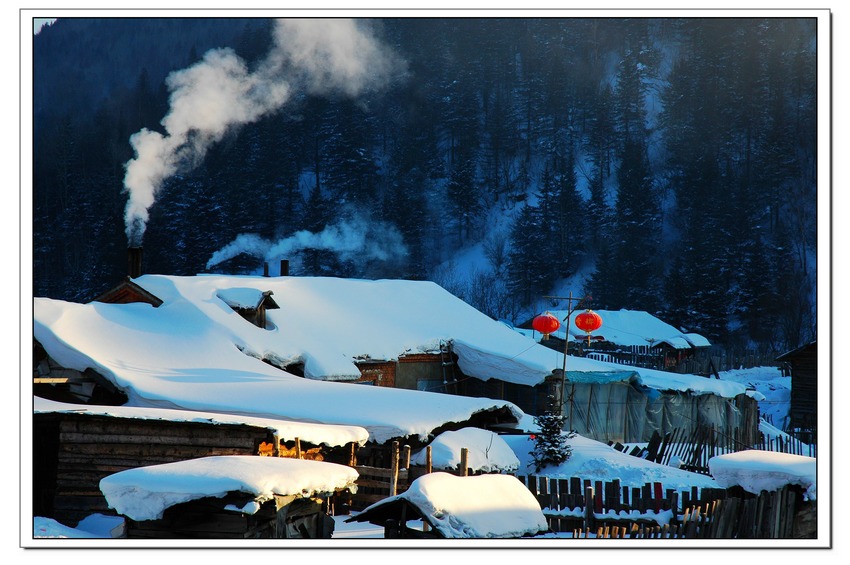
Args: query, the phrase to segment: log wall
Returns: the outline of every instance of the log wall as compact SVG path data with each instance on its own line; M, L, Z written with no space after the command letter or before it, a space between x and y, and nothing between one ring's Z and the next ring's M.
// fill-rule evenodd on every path
M53 518L62 523L73 527L81 519L93 513L113 514L99 488L101 478L127 469L202 457L224 455L258 455L260 443L274 443L275 439L270 430L246 425L212 424L119 418L90 415L53 413L34 415L34 515Z

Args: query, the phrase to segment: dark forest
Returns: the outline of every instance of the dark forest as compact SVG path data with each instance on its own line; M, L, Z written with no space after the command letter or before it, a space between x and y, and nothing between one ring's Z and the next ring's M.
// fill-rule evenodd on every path
M210 267L210 257L245 233L272 242L306 231L314 234L338 225L365 226L373 238L392 235L405 252L389 257L305 247L291 252L293 275L433 279L491 317L517 323L567 280L585 272L579 292L592 295L594 308L643 310L718 343L781 352L816 339L817 126L816 21L812 19L404 18L366 21L376 36L404 62L405 71L380 90L354 98L297 92L283 108L226 134L198 161L166 180L151 210L144 238L145 272L190 275L209 271L255 273L263 259L244 254ZM134 157L129 137L143 128L158 132L169 109L168 73L195 65L210 48L230 47L249 67L259 65L272 43L272 21L264 19L59 19L33 38L33 295L82 302L91 300L126 276L124 165ZM462 250L479 245L488 267L447 274L446 267Z

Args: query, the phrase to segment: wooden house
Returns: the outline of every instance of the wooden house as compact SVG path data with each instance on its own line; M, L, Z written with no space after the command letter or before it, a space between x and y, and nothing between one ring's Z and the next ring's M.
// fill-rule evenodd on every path
M35 515L53 518L64 524L72 525L92 513L112 514L98 486L99 481L110 474L133 468L216 455L251 455L306 459L347 464L368 436L365 430L351 427L304 424L249 417L178 410L76 405L59 403L36 398L33 417L33 509ZM331 438L338 438L340 430L352 440L339 446Z
M817 342L814 341L796 349L785 353L777 358L778 362L786 363L790 366L791 382L791 393L789 415L789 429L797 435L804 433L805 437L798 438L811 443L816 443L817 418L818 372Z
M92 368L81 371L61 365L47 353L41 343L33 339L33 393L37 396L63 402L82 403L93 403L109 405L119 405L127 402L127 396L121 391L109 380Z

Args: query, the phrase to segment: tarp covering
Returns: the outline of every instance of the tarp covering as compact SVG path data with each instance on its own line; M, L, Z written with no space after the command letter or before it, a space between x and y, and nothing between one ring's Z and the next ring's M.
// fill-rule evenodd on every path
M594 372L571 371L567 370L567 380L571 383L582 383L605 384L623 382L627 383L633 379L639 378L637 373L633 371Z
M741 409L737 402L755 402L743 395L738 400L711 395L695 395L672 392L661 393L626 381L603 383L567 382L564 413L567 418L566 427L582 435L602 442L615 441L626 443L648 442L654 431L662 436L675 430L683 430L689 435L702 426L709 426L721 433L731 434L735 429L750 430L754 424L748 421L755 414Z

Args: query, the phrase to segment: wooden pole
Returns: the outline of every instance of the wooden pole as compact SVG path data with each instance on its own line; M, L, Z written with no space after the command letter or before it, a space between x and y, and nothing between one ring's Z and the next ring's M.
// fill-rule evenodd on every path
M468 448L461 448L461 458L460 463L459 476L465 477L468 476Z
M300 440L301 439L296 437L295 440L296 458L298 459L302 459L302 452L301 447Z
M425 451L425 470L426 474L432 473L432 445L427 445ZM423 520L423 532L430 532L430 526L427 522Z
M410 465L411 455L411 448L408 444L402 447L401 467L404 469L409 469Z
M590 486L585 487L584 516L584 526L588 529L593 527L594 517L593 510L594 512L594 489Z
M391 479L389 496L395 496L397 493L397 489L399 465L399 445L398 441L393 441L392 445L391 462Z

